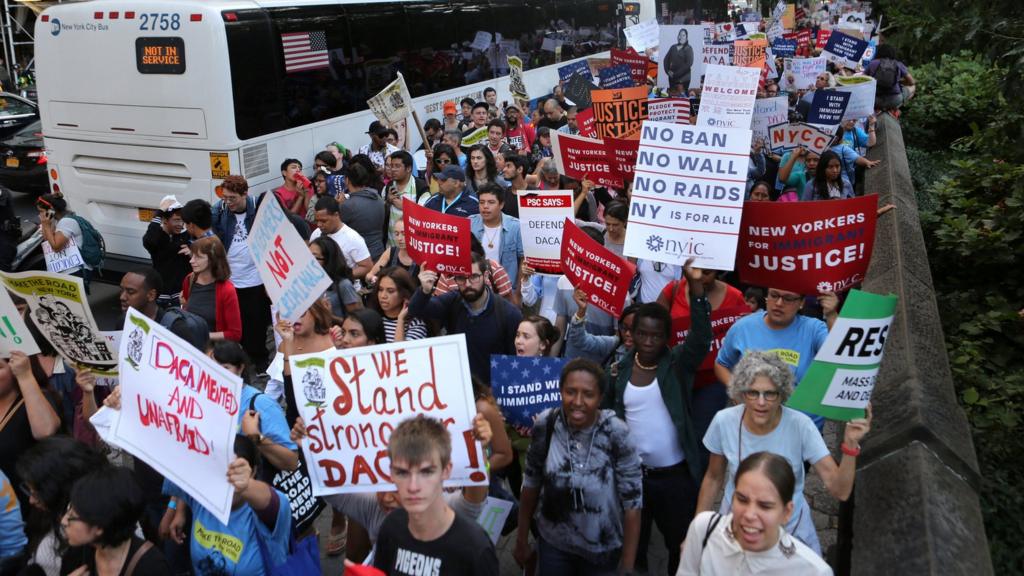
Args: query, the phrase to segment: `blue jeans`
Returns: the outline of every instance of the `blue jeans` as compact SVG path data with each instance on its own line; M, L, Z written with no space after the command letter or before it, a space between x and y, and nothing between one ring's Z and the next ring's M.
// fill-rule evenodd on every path
M614 559L608 565L601 565L595 564L580 556L562 550L548 543L541 536L538 540L538 576L615 576L618 572L619 554L614 554Z

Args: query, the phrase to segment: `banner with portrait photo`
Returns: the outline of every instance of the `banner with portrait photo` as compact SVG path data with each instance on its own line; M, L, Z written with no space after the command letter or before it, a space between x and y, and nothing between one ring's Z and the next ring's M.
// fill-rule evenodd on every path
M700 79L703 72L703 49L705 42L705 25L661 25L659 36L659 51L660 55L657 87L668 88L672 86L682 86L684 90L700 87Z

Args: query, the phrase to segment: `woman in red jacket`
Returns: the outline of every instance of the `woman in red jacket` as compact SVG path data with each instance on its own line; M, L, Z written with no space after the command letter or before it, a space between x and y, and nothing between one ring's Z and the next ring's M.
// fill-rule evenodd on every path
M240 341L242 337L242 327L239 304L235 287L229 280L230 270L225 250L220 240L215 235L196 240L190 245L192 273L185 277L182 288L182 308L205 319L210 329L210 339Z

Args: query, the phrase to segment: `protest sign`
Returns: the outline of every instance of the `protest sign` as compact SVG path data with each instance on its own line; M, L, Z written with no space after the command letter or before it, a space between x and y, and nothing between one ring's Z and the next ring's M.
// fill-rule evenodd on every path
M610 62L612 65L625 64L629 66L632 79L635 85L639 86L646 85L648 59L644 56L631 51L625 51L612 48L610 52Z
M410 256L425 269L434 270L440 273L466 275L471 274L471 231L469 219L445 214L423 207L405 197L403 201L403 217L407 250Z
M582 75L586 80L591 81L592 77L589 65L585 58L571 63L558 67L559 80L564 83L568 82L573 75Z
M807 118L807 124L826 126L838 126L843 118L850 99L850 93L833 90L817 90L814 94Z
M475 130L462 138L461 142L461 146L466 147L473 146L473 145L485 143L487 139L487 127L485 126Z
M660 25L659 44L660 62L657 80L657 87L667 88L671 84L676 85L683 84L685 89L700 87L700 78L703 68L702 54L705 43L705 27L701 25Z
M33 322L43 336L67 361L85 365L98 372L114 372L117 366L116 351L108 345L98 329L89 306L82 279L77 277L46 272L29 271L17 273L0 273L0 282L12 293L24 299L28 306Z
M802 55L809 55L810 51L811 31L807 29L802 29L796 32L797 48L798 52Z
M624 88L633 87L635 84L631 67L627 64L618 64L604 69L599 72L600 84L601 88Z
M767 42L762 40L738 40L734 42L734 49L733 64L738 67L753 67L759 70L764 67L767 57Z
M639 54L644 54L648 48L658 49L659 40L659 27L657 21L652 19L633 26L628 26L623 29L627 44Z
M772 20L781 20L786 10L787 5L786 0L779 0L773 8L771 16Z
M856 75L847 77L840 76L836 77L838 85L835 90L849 93L851 97L845 112L843 119L867 117L874 113L874 103L877 83L874 78L864 75Z
M638 140L628 140L613 138L604 138L603 140L606 153L613 174L624 180L633 178L639 142Z
M492 43L492 35L490 32L482 31L477 31L473 41L470 45L471 48L481 51L487 51L490 47Z
M863 280L869 264L874 242L877 205L877 195L871 195L843 200L814 201L791 203L749 203L744 210L736 267L743 282L758 286L769 286L805 294L816 294L821 291L845 291Z
M590 138L595 138L597 135L593 107L577 112L576 118L579 135Z
M315 354L292 355L290 359L294 393L309 439L301 444L316 496L344 493L393 491L387 447L391 433L402 421L420 414L442 421L451 434L451 476L444 486L487 485L486 455L472 433L472 420L476 413L464 333L435 338L339 350L333 348Z
M839 27L847 27L859 30L863 32L865 28L865 25L868 21L865 11L860 11L858 12L849 12L841 16L838 23Z
M9 358L12 351L17 350L29 355L36 354L41 351L29 331L23 319L10 295L6 289L0 287L0 358Z
M673 123L680 124L689 124L690 118L690 102L688 98L657 98L648 101L648 120L652 121Z
M478 524L485 530L492 541L496 546L501 536L507 518L511 512L514 506L514 502L488 496L485 501L477 519Z
M748 21L739 23L736 25L735 34L736 39L748 39L755 34L759 34L758 29L759 31L760 20L756 20L752 21Z
M709 43L702 46L702 62L701 73L703 73L707 66L712 64L726 66L731 65L732 61L732 56L734 49L732 43L717 44Z
M523 75L523 66L522 59L517 56L508 55L507 58L509 69L509 90L515 100L529 100L528 94Z
M603 142L599 140L552 131L551 136L553 159L560 174L581 181L585 179L590 179L599 185L620 188L623 184L620 178L615 177L612 173L604 147Z
M287 218L278 201L263 201L260 206L248 236L247 242L251 255L270 300L276 306L281 318L290 322L297 321L308 309L331 285L330 277L313 257L305 242Z
M701 364L698 370L706 372L714 370L714 363L726 334L735 322L751 312L749 306L738 306L740 307L722 308L711 312L710 317L713 338L710 349ZM672 325L668 346L673 347L680 343L684 342L691 326L691 316L672 316Z
M788 123L788 99L785 95L769 98L760 98L755 100L751 126L754 140L761 141L766 149L770 148L770 126Z
M793 77L792 83L792 87L798 90L802 90L813 89L818 75L826 70L826 59L822 57L814 58L796 58L791 60L791 66L790 71Z
M898 299L895 295L881 296L854 289L850 291L839 316L810 366L789 400L787 406L838 421L847 421L863 417L873 391Z
M867 47L868 43L865 41L835 30L830 36L822 54L828 61L832 61L843 67L855 69L859 63Z
M389 84L379 93L367 101L368 106L378 120L388 125L394 124L407 117L410 112L411 97L405 83L403 75L399 72L396 79Z
M591 108L592 104L592 92L595 88L588 70L587 75L578 74L574 74L563 87L563 94L577 106L578 110L585 110Z
M41 245L44 255L45 265L48 272L59 273L70 269L84 266L84 261L78 247L75 242L73 237L67 237L67 241L63 249L59 251L55 251L48 241L43 241Z
M725 23L716 23L714 26L714 34L715 42L731 42L735 40L733 23L729 22Z
M769 128L770 136L770 147L775 152L791 150L802 147L814 152L820 154L828 147L833 138L832 134L817 127L804 123L774 125Z
M780 21L774 19L768 26L766 30L766 35L770 42L774 42L785 36L785 31Z
M647 118L647 86L639 86L630 88L599 90L592 91L595 124L597 132L599 138L638 139L642 121Z
M562 272L560 262L562 229L565 220L573 218L573 192L568 190L557 190L553 191L518 191L517 201L519 208L520 229L524 251L524 263L540 274L560 275Z
M532 428L536 416L548 408L559 406L561 402L560 387L560 373L568 358L538 357L528 358L511 355L495 355L491 354L492 392L507 422L513 426Z
M243 384L240 378L223 367L219 363L146 316L131 308L126 315L120 351L122 361L120 370L121 408L111 429L113 443L145 462L187 493L222 522L226 524L231 513L234 489L225 476L234 456L234 445Z
M785 58L791 58L795 56L797 47L797 42L794 40L780 39L773 40L772 47L773 53L777 56Z
M780 19L783 29L791 30L796 27L796 8L794 4L787 4Z
M566 219L563 230L560 258L563 272L574 287L586 293L591 304L616 318L621 314L627 294L635 272L635 265L624 259L592 239L575 225L571 219Z
M700 105L696 125L703 126L725 128L745 128L750 127L760 74L760 68L732 66L711 65L706 67Z
M641 137L624 250L624 255L677 265L694 256L696 267L723 270L733 270L748 168L751 138L750 129L705 127L645 122Z
M816 41L816 49L823 50L826 46L833 31L825 29L820 29L817 36Z

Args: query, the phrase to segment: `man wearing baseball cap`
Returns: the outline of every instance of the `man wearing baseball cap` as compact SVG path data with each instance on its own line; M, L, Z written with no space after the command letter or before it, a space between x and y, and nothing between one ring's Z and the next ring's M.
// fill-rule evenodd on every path
M398 152L399 148L387 142L387 133L388 129L379 121L375 120L370 124L366 133L370 135L371 143L362 146L358 151L359 154L364 154L368 156L376 167L378 172L383 172L386 158L394 152Z
M442 171L436 174L440 189L440 193L430 198L425 205L428 208L447 214L466 217L479 213L479 202L475 196L464 191L465 179L465 173L459 165L448 164Z
M446 101L443 106L443 131L454 130L461 132L462 128L457 113L457 107L454 101Z
M528 156L535 139L535 129L524 121L521 109L517 104L508 104L505 108L505 114L506 128L504 137L507 144L518 154Z

